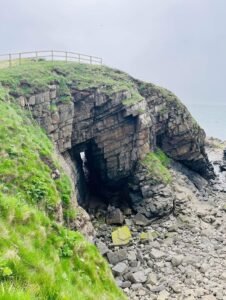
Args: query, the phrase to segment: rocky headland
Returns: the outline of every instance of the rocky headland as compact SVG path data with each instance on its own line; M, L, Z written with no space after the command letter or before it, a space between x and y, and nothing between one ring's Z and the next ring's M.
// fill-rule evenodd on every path
M79 230L89 239L94 242L108 262L118 285L131 300L168 299L213 299L226 300L226 244L225 240L226 202L225 198L226 186L223 155L226 144L216 139L206 139L205 133L178 98L168 90L137 80L122 72L105 67L58 63L54 65L48 64L41 73L42 78L41 83L31 78L29 73L24 72L22 78L15 83L0 78L3 87L8 89L7 95L26 109L54 142L63 167L73 182L74 197L70 200L79 212L76 218L64 218L64 206L58 207L55 218L73 230ZM33 69L34 77L40 76L40 71Z

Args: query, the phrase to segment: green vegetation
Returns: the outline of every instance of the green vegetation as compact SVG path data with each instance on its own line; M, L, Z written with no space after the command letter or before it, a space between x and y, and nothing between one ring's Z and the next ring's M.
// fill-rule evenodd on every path
M56 158L52 144L42 130L32 121L27 113L14 104L0 100L0 226L0 300L26 300L35 299L60 300L79 299L83 300L93 299L112 300L125 299L115 285L107 264L94 246L85 241L81 234L70 230L56 222L59 204L63 206L65 218L76 218L76 212L70 204L71 192L71 186L70 181L57 164ZM23 77L21 72L21 78L13 76L13 68L0 74L1 81L8 82L11 88L20 89L27 92L31 87L24 89L19 84ZM30 70L25 77L26 82L31 77L34 82L43 86L46 79L39 78ZM54 180L52 174L56 167L60 172L60 177ZM0 99L4 98L8 91L0 87ZM21 71L15 67L15 72Z
M12 96L28 96L36 93L45 91L50 84L57 84L59 87L59 96L61 101L70 101L71 97L70 88L81 90L96 88L108 95L109 97L120 91L124 92L128 92L129 97L123 101L124 105L130 106L144 99L141 95L140 95L134 82L127 74L104 66L83 64L68 62L54 62L54 63L46 61L40 62L25 62L21 65L16 65L9 68L1 69L0 76L0 81L4 87L8 87Z
M170 163L170 159L168 157L161 149L157 149L155 152L151 152L147 154L145 158L142 160L141 164L148 169L149 172L152 177L154 182L161 182L165 184L166 184L170 183L172 178L171 177L170 171L168 169Z
M171 104L176 105L181 108L181 107L185 108L184 104L182 104L182 103L177 96L170 91L162 87L153 84L151 83L138 81L138 89L142 96L146 96L151 94L154 95L156 94L157 95L164 98L167 102L167 103L171 105Z

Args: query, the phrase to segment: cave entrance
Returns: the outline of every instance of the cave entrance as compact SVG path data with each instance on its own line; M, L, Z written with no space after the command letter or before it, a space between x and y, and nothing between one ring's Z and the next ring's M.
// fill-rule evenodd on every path
M106 211L109 205L120 208L130 207L130 202L128 188L128 178L124 179L116 180L109 180L107 176L107 169L103 154L93 141L77 146L71 149L71 155L77 167L78 172L77 177L77 186L79 191L79 195L78 199L79 205L86 209L87 212L93 212L99 209Z

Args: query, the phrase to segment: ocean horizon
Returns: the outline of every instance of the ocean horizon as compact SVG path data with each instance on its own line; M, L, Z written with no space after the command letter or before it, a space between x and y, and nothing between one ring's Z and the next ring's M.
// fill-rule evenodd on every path
M215 105L209 104L188 104L186 105L192 115L203 129L205 130L207 136L209 137L213 137L218 138L222 140L226 140L226 104L219 104Z

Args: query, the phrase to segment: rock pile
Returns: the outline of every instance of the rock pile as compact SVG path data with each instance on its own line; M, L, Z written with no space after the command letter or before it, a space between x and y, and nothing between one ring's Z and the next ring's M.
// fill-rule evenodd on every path
M122 288L130 300L145 300L154 299L158 300L171 299L185 299L189 300L196 299L213 299L226 300L226 242L225 238L226 224L225 194L221 187L226 185L226 181L213 181L210 186L202 185L202 191L176 166L172 171L174 179L172 185L174 191L175 201L174 213L160 219L153 219L149 220L141 213L125 216L125 225L118 227L114 225L102 224L93 215L93 223L97 231L96 240L97 246L109 262L118 285ZM111 238L117 233L118 241ZM129 238L125 242L125 231ZM218 153L214 147L213 153ZM217 155L220 160L220 150Z

